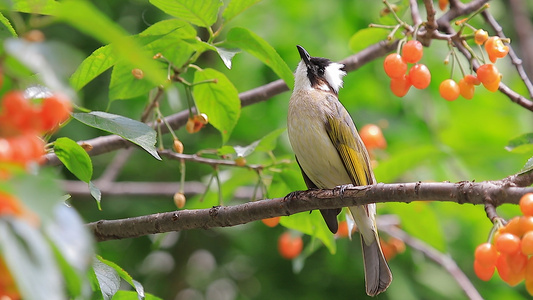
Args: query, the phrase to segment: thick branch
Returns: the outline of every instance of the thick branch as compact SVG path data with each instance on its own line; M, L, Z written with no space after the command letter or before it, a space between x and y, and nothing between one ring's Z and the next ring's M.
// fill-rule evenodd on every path
M289 215L319 209L337 208L372 203L425 201L429 200L453 202L458 203L483 204L488 198L495 207L505 203L517 203L522 195L528 192L533 192L533 188L525 188L513 187L501 182L418 183L384 184L357 187L349 186L341 193L340 189L303 191L294 193L288 197L263 200L231 206L219 206L208 209L184 210L116 220L103 220L88 224L98 241L137 237L150 234L199 228L225 227L238 225L271 217Z

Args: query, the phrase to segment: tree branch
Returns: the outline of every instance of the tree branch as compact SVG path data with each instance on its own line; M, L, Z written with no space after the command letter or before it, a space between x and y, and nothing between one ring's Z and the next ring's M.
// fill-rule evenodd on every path
M529 192L533 192L533 188L512 187L502 181L484 181L486 182L432 183L416 183L380 184L368 186L347 186L342 193L341 189L300 191L291 194L284 198L267 199L231 206L217 206L209 209L187 210L176 211L117 220L103 220L88 224L89 228L93 231L97 241L137 237L150 234L199 228L225 227L243 224L254 221L277 216L285 216L307 211L322 209L338 208L372 203L426 201L430 200L460 203L483 204L488 201L496 207L504 203L510 203L517 204L522 195Z

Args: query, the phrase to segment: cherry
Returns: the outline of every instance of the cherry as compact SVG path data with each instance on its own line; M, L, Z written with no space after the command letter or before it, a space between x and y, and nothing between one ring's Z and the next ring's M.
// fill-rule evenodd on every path
M265 219L262 219L262 221L266 226L270 227L274 227L278 225L280 221L280 217L278 216L276 217L269 218Z
M519 202L519 205L520 209L524 216L533 216L533 193L527 193L522 196Z
M465 78L461 78L458 84L459 85L460 95L466 99L472 99L474 94L474 91L475 89L473 84L469 84L466 80Z
M411 86L411 84L407 75L403 74L401 77L397 78L391 78L390 88L394 95L401 97L405 96L409 90Z
M477 29L474 36L475 43L479 45L483 45L488 38L488 32L482 29Z
M385 149L387 146L387 144L380 127L376 125L372 124L367 124L361 128L359 133L362 140L367 149L370 150L377 148L380 149Z
M491 243L483 243L478 246L475 251L474 257L477 262L481 265L486 267L487 266L495 266L497 260L499 255L497 250L495 248Z
M409 76L409 81L415 88L420 89L424 89L428 87L431 81L431 74L428 68L423 64L414 64L409 71L408 78Z
M496 36L491 36L493 37L488 38L485 43L485 50L486 50L489 57L490 61L494 63L498 58L502 58L506 56L507 55L509 51L509 47L503 44L502 39Z
M405 62L410 63L416 63L422 58L423 54L423 47L421 43L419 41L415 40L410 40L403 46L402 51L402 58Z
M440 94L442 98L449 101L453 101L457 99L460 93L460 89L459 86L454 80L450 79L446 79L440 84L439 89Z
M278 242L278 250L281 256L286 259L293 259L297 257L301 252L303 248L303 241L300 235L294 235L290 232L285 232L279 237Z
M505 254L513 254L517 252L520 248L520 238L513 234L509 233L501 233L495 241L495 246L498 251Z
M65 121L69 118L72 107L69 99L65 96L61 94L55 94L50 97L44 99L42 103L40 114L41 119L42 123L42 129L45 131L51 131L57 128L59 124Z
M400 55L396 53L393 53L388 55L385 59L383 64L386 74L391 78L397 78L401 77L406 74L407 69L407 65Z

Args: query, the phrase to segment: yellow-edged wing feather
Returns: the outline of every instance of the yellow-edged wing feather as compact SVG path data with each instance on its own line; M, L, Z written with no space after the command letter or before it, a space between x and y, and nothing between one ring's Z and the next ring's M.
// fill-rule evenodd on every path
M327 116L326 130L331 141L337 150L347 172L351 180L353 185L366 185L375 183L375 179L371 170L368 155L351 119L345 109L339 109L338 112L345 115L339 117L331 116Z

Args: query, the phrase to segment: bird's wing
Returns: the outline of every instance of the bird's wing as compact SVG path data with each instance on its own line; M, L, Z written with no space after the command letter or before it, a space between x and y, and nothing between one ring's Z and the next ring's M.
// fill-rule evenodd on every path
M326 116L326 130L332 143L335 147L351 180L353 185L363 185L374 184L375 180L370 165L369 158L364 145L356 130L355 126L350 116L344 107L335 99L337 108L332 111L332 115Z

